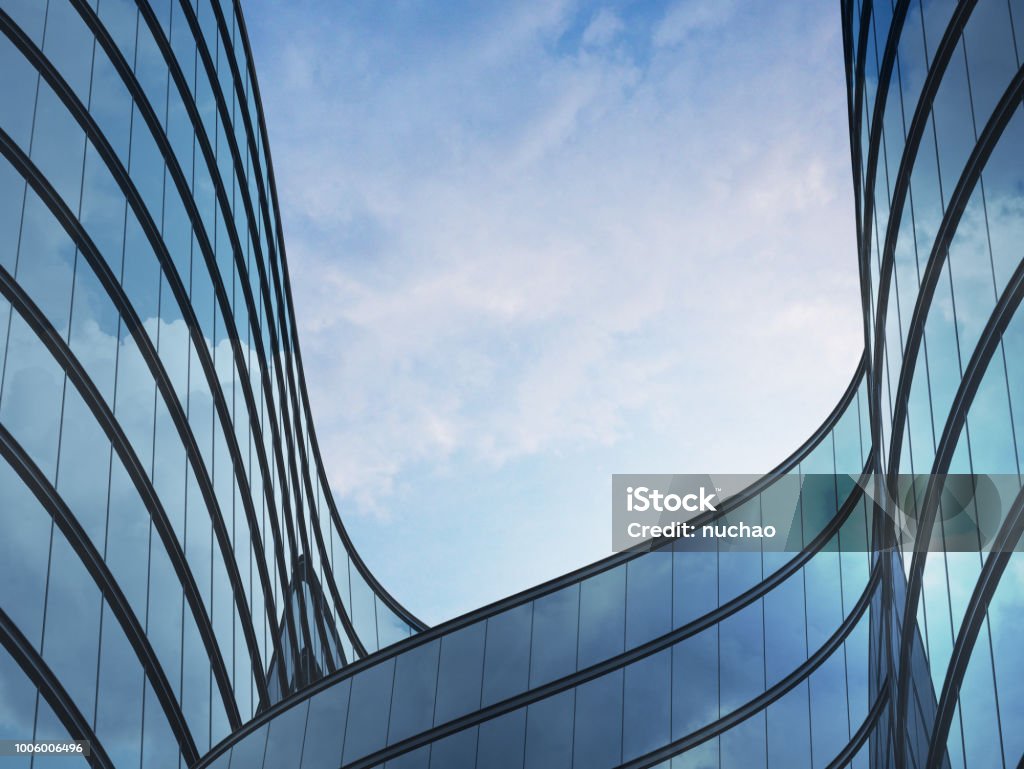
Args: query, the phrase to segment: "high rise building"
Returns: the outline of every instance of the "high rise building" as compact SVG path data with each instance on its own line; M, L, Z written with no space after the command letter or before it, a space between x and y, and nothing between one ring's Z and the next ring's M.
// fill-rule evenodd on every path
M678 541L626 552L429 629L384 591L352 548L326 482L306 396L269 150L240 4L224 0L0 0L0 706L0 740L89 740L93 766L305 769L814 768L1010 768L1024 757L1024 562L1015 554L1024 526L1019 463L1024 437L1024 322L1015 316L1024 292L1024 69L1024 3L1019 0L844 0L842 7L847 80L866 351L852 382L825 423L777 469L718 507L724 521L795 520L790 552L707 550ZM997 546L963 548L943 505L949 474L999 477L1002 506L992 532ZM73 756L0 757L13 766L76 765Z

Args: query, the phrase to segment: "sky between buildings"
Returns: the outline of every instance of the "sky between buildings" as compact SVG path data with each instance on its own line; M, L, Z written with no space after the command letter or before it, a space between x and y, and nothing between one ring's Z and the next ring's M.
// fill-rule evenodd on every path
M862 346L839 0L633 2L378 0L249 0L245 5L268 125L313 418L330 481L355 544L386 588L429 624L437 623L605 556L611 550L610 477L613 472L747 473L767 471L799 445L828 414L853 374Z

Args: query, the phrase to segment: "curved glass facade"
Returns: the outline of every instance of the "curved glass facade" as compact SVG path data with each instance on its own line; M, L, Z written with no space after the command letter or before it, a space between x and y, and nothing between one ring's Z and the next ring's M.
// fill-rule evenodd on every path
M723 522L795 520L799 544L792 552L707 552L678 541L623 553L428 630L382 589L353 550L326 484L306 395L264 122L240 6L229 0L0 0L0 591L0 739L88 739L94 766L301 769L603 769L1014 767L1024 754L1024 620L1019 542L1024 526L1019 464L1024 438L1024 324L1016 315L1024 290L1024 69L1024 3L1019 0L846 0L842 5L866 352L851 385L828 420L791 458L717 511ZM948 474L1001 474L998 547L953 548L942 501ZM927 481L899 489L911 474Z
M3 643L0 696L3 737L37 738L62 731L90 738L103 765L190 766L214 745L283 697L423 627L382 590L352 548L326 486L306 399L263 122L241 19L232 3L56 0L3 0L0 4L0 486L3 532L0 542L0 615Z
M870 638L881 611L881 568L870 547L870 507L860 485L836 483L835 477L861 476L871 459L865 379L859 371L842 403L819 433L769 478L720 507L725 520L765 521L798 510L801 548L795 552L702 552L671 544L652 551L622 554L418 635L332 676L260 719L211 755L213 767L298 767L523 768L650 766L678 767L823 766L861 754L887 703L886 670L872 668Z
M897 554L888 565L892 587L887 655L895 670L891 695L894 758L901 766L1016 767L1024 750L1024 656L1020 650L1020 596L1019 525L1024 359L1018 310L1024 274L1020 236L1024 228L1024 72L1020 69L1024 42L1024 4L1013 0L914 0L910 2L851 2L845 6L852 133L871 402L878 468L892 482L899 474L930 476L908 499L916 522L914 553ZM1006 504L1001 517L1002 552L954 552L940 501L944 474L1002 474Z

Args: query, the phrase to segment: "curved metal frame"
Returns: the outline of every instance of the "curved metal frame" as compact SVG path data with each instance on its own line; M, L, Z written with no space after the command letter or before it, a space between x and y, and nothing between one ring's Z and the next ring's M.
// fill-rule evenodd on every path
M102 557L57 491L10 433L0 424L0 452L51 517L96 583L103 597L138 657L144 673L149 680L186 762L191 765L198 761L199 754L183 713L164 670L157 657L143 628L120 587L106 565ZM0 278L0 287L8 299L9 276L4 270Z
M986 560L965 610L965 614L952 649L951 660L942 687L925 765L927 769L940 769L945 755L945 747L957 704L960 690L982 625L986 620L988 607L994 595L1013 552L1018 547L1024 532L1024 489L1015 500L993 544L991 553Z
M56 676L6 613L0 608L0 641L37 688L38 692L46 701L73 738L90 742L90 755L87 759L90 765L99 769L114 769L113 764L97 738L88 721L77 707Z
M229 720L235 729L241 723L229 677L213 629L192 574L166 513L131 445L113 414L73 354L51 327L43 340L54 354L59 354L68 375L76 385L112 443L152 517L180 581L211 662L211 667L223 699ZM0 128L0 151L33 188L94 268L103 267L97 274L100 280L111 293L112 298L120 298L126 305L118 310L129 313L128 318L134 312L119 290L113 291L116 283L94 245L79 223L45 178L4 131ZM141 335L141 323L125 323L142 351L142 344L135 335ZM40 329L50 324L40 315Z

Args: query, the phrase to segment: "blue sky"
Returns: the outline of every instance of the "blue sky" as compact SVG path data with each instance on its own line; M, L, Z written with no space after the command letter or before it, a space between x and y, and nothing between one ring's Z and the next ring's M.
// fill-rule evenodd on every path
M251 0L245 4L272 148L313 415L330 480L353 539L382 582L410 609L432 624L597 559L610 553L610 475L615 472L745 473L766 471L792 451L830 411L852 374L862 346L838 1L690 0L640 3L557 0L506 2Z

